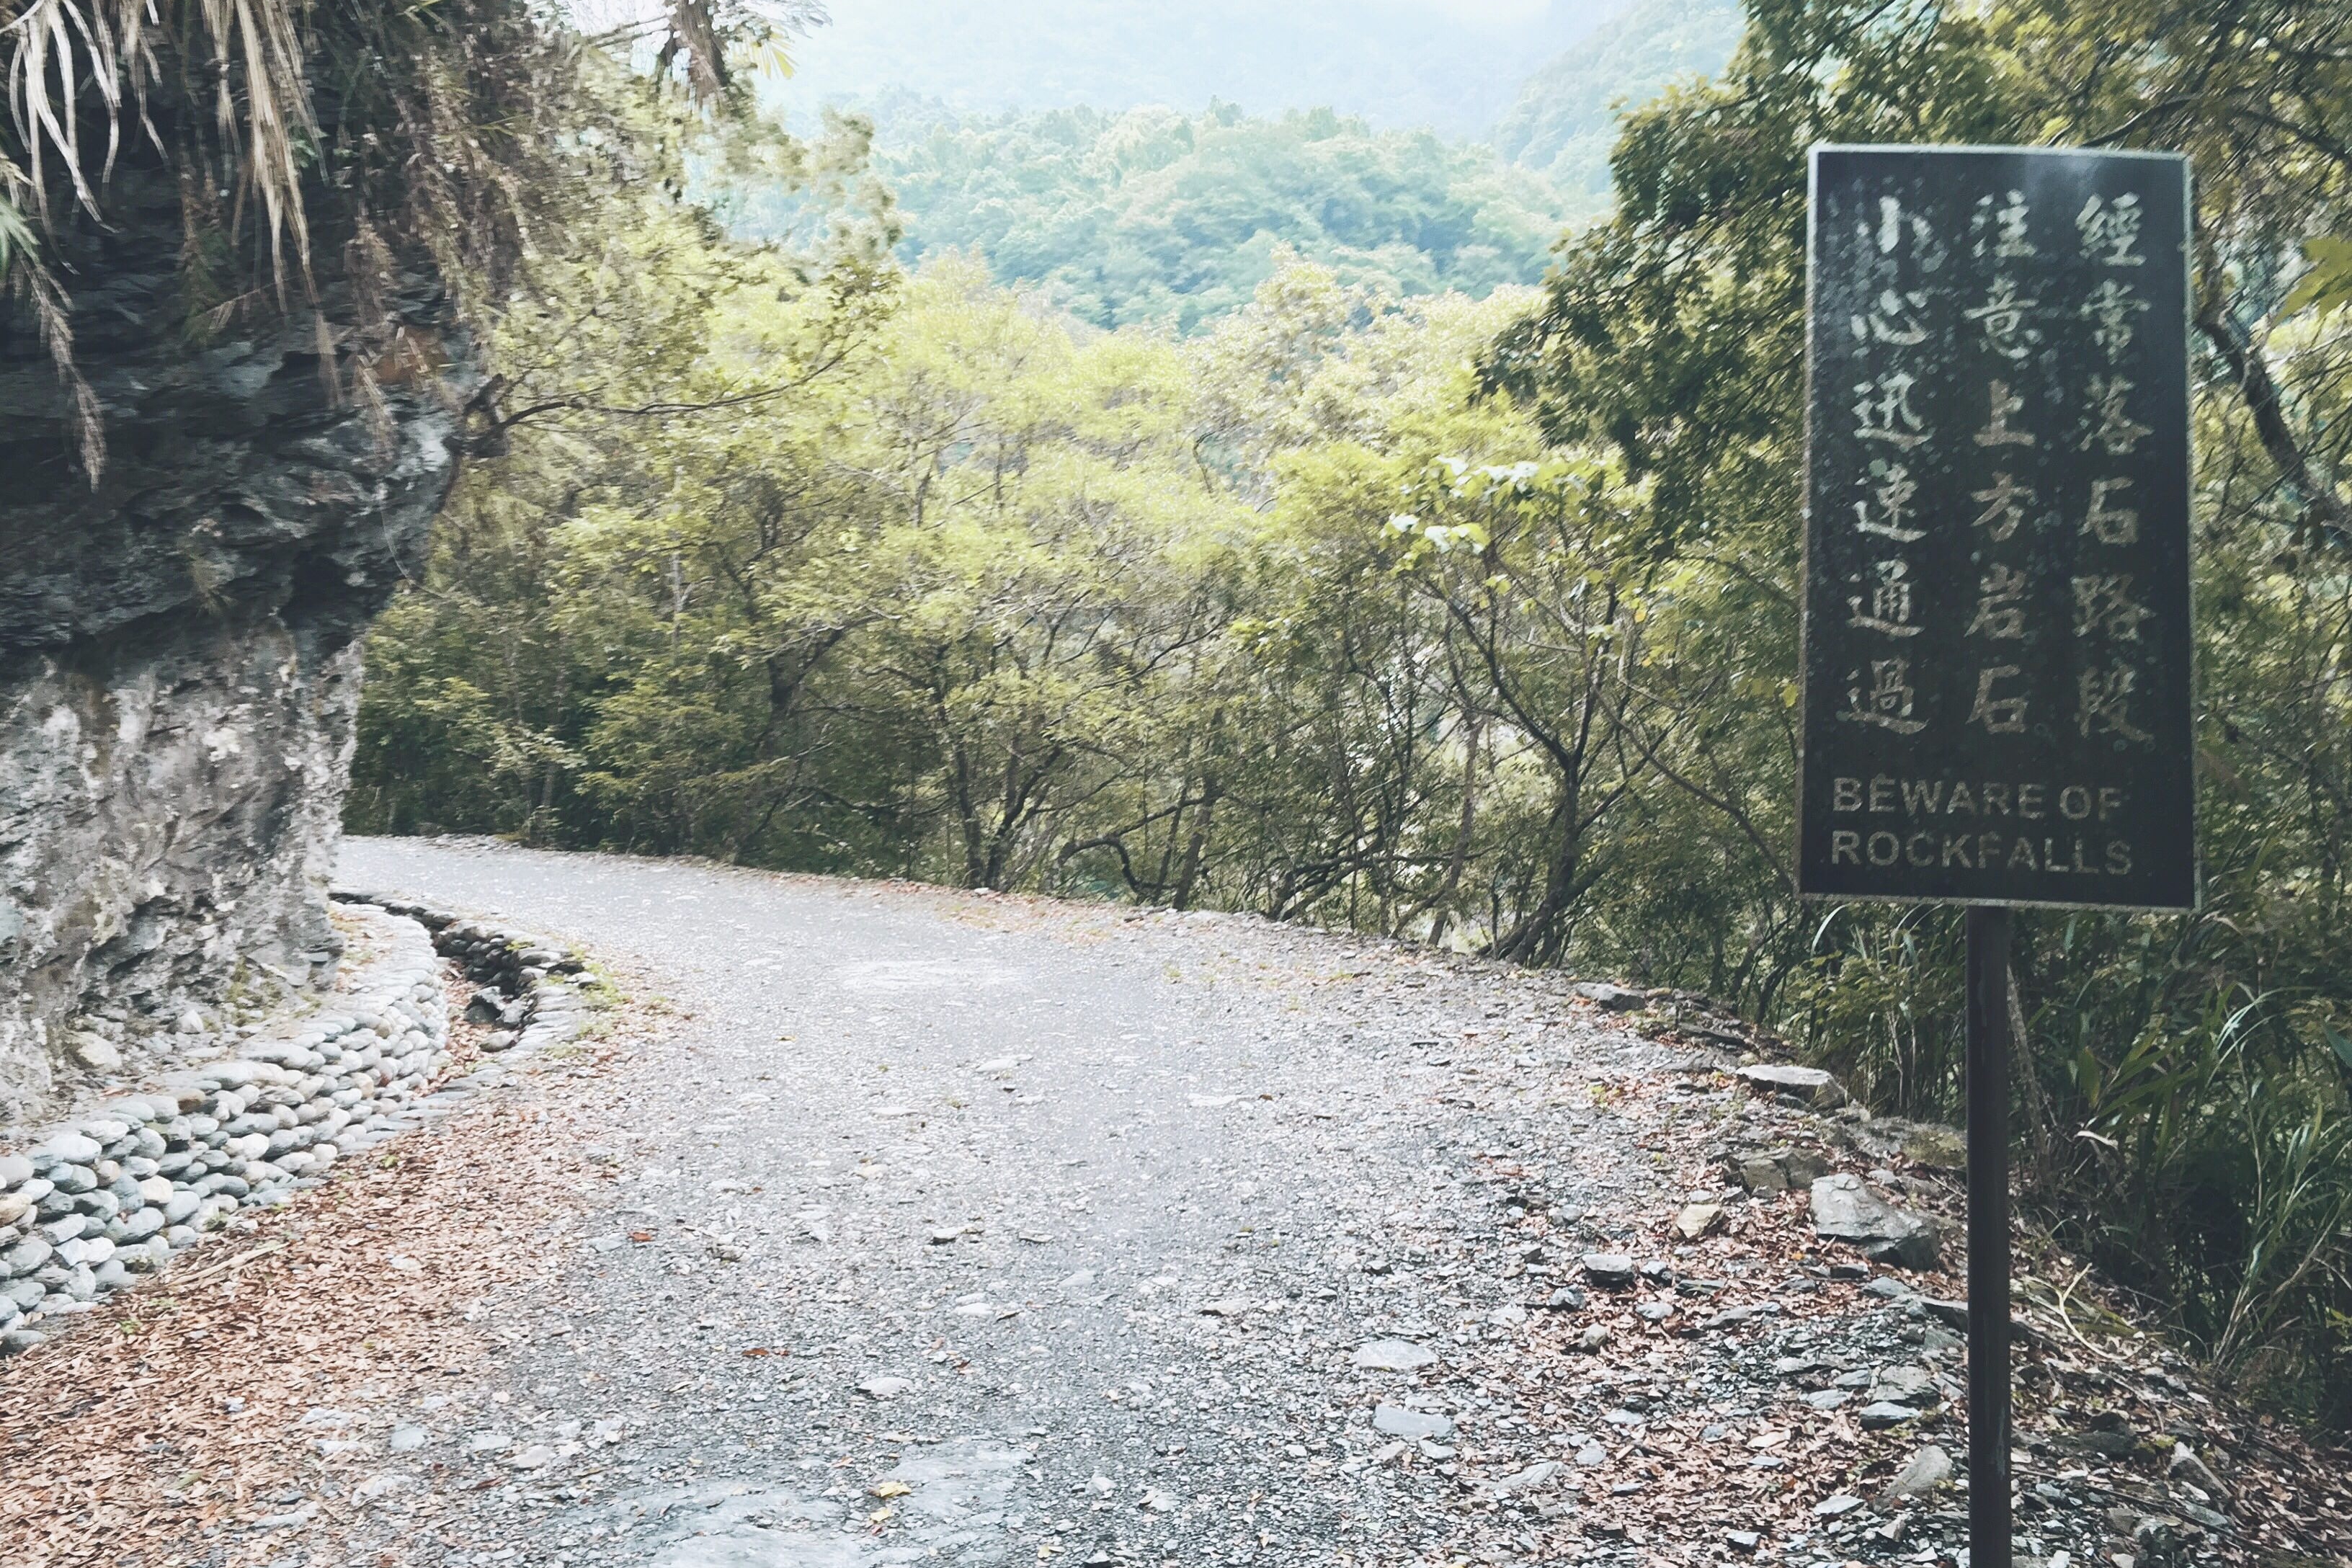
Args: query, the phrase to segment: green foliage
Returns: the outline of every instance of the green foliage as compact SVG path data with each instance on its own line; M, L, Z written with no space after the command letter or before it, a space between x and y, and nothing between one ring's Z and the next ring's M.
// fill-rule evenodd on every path
M901 257L911 266L954 250L982 255L1000 282L1029 285L1080 319L1106 328L1157 321L1188 333L1246 304L1293 253L1390 294L1422 295L1454 290L1482 298L1499 286L1537 281L1570 206L1542 176L1499 165L1487 151L1420 132L1379 132L1323 109L1262 120L1215 105L1197 117L1152 107L1115 114L1080 108L932 124L904 144L883 138L876 163L907 225ZM767 192L741 210L739 228L763 237L789 231L795 204Z
M1652 100L1678 79L1711 76L1721 68L1739 41L1746 17L1740 0L1640 0L1528 77L1492 134L1498 153L1518 165L1543 172L1579 207L1599 207L1610 195L1610 154L1619 136L1619 110Z
M421 584L374 636L350 817L362 830L445 826L791 867L1258 911L1713 993L1797 1038L1876 1107L1948 1119L1959 1107L1960 933L1952 911L1801 904L1791 884L1804 148L1814 139L2182 145L2200 169L2196 526L2203 907L2185 917L2021 914L2013 989L2027 1043L2018 1110L2028 1201L2210 1354L2286 1407L2344 1429L2352 1412L2352 542L2336 478L2352 467L2352 320L2325 307L2333 254L2352 180L2327 127L2347 94L2352 19L2311 6L2123 0L1977 8L1764 0L1729 68L1631 115L1613 154L1617 212L1570 241L1544 289L1468 296L1454 240L1451 276L1364 259L1454 209L1433 196L1451 153L1326 121L1061 114L940 132L906 210L973 183L968 220L1043 286L1012 290L960 254L902 270L860 122L835 121L820 145L677 114L648 98L627 122L644 180L618 183L499 331L498 454L468 472ZM1282 179L1331 193L1313 216L1334 264L1247 248ZM1133 258L1171 213L1190 226L1184 289ZM774 246L730 238L741 192L782 187ZM1084 211L1100 226L1064 235L1047 218ZM718 205L681 203L691 166Z
M2338 1038L2352 1010L2352 941L2345 922L2352 823L2352 583L2346 557L2344 373L2352 344L2329 311L2340 233L2351 163L2330 129L2352 89L2344 13L2290 5L2021 5L1983 11L1810 0L1766 0L1721 80L1681 90L1631 116L1613 156L1620 215L1571 245L1538 312L1504 339L1487 364L1488 385L1530 402L1549 440L1610 448L1652 486L1640 549L1685 582L1747 584L1718 658L1769 648L1763 670L1793 668L1805 148L1813 142L2078 142L2184 148L2196 163L2200 241L2197 515L2204 907L2189 918L2021 916L2016 983L2032 1047L2021 1106L2034 1194L2063 1233L2160 1305L2213 1354L2334 1426L2352 1425L2352 1363L2342 1329L2352 1297L2352 1182L2342 1159L2352 1124ZM1877 1104L1948 1118L1959 1105L1958 924L1948 913L1843 909L1805 928L1785 920L1781 888L1747 873L1715 881L1717 928L1762 942L1741 1002L1799 1035ZM1795 738L1702 658L1658 693L1656 769L1768 858L1785 840ZM2309 241L2303 285L2289 297L2283 261ZM1603 882L1593 899L1605 910L1625 885Z
M2303 247L2308 268L2281 305L2282 315L2294 315L2308 309L2326 317L2352 304L2352 239L2325 235L2306 241Z
M316 6L273 0L158 7L133 0L0 0L0 76L7 79L9 113L0 122L0 301L22 309L54 362L87 477L96 485L106 450L102 408L74 363L71 285L45 252L64 224L106 225L118 184L176 186L183 230L182 279L194 344L261 313L313 306L355 402L379 407L376 374L413 374L420 347L402 336L384 305L402 267L428 260L475 325L529 286L527 258L564 245L573 219L637 172L613 166L628 137L615 123L614 105L642 105L657 81L688 84L670 111L744 120L751 94L733 64L774 57L782 34L820 16L802 0L684 0L604 36L609 48L656 45L649 80L527 0L437 0L429 5L356 0ZM339 286L320 289L313 250L332 257Z

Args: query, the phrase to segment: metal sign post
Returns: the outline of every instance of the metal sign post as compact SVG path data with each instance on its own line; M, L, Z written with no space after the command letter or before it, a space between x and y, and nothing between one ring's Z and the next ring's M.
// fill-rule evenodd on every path
M1971 1568L2011 1568L2010 1270L2008 1121L2009 1102L2007 981L2012 916L2006 906L1974 906L1966 910L1966 1058L1967 1091L1969 1465Z
M1802 751L1800 773L1799 885L1808 898L1966 905L1971 1568L2011 1568L2008 1111L2012 907L2146 910L2190 908L2195 899L2189 545L2189 165L2177 155L2035 149L1824 146L1812 151L1810 188Z

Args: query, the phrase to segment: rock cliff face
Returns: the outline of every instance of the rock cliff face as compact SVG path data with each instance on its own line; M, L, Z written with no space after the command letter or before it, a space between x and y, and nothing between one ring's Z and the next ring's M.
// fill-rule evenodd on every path
M356 709L359 636L404 576L418 571L428 525L455 476L457 410L474 385L470 351L429 272L394 278L392 354L368 350L383 391L372 408L349 395L354 367L346 346L330 376L312 313L227 310L202 321L189 301L178 194L163 176L121 174L107 197L109 228L86 225L59 237L58 271L72 296L78 363L103 407L109 456L96 489L75 465L60 386L22 305L0 303L0 1120L21 1121L85 1089L203 1049L241 996L322 979L338 950L325 900ZM320 300L327 321L350 321L352 289L320 246Z

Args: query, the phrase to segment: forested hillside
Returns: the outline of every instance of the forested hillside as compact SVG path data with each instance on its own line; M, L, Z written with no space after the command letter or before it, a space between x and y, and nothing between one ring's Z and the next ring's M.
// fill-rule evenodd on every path
M1738 0L1640 0L1528 77L1490 137L1498 153L1517 165L1543 172L1574 206L1599 202L1610 190L1609 156L1618 136L1618 110L1651 100L1675 81L1712 76L1728 60L1744 27L1745 9Z
M448 828L776 866L1265 913L1715 994L1840 1069L1874 1107L1948 1118L1958 1107L1958 922L1950 910L1802 904L1791 878L1805 149L1813 141L2095 143L2187 149L2199 169L2197 510L2203 907L2189 916L2021 913L2013 980L2031 1048L2017 1113L2027 1202L2200 1349L2286 1410L2352 1428L2352 530L2339 479L2352 464L2352 315L2342 310L2352 168L2336 123L2352 91L2352 25L2336 7L2017 4L1989 12L1773 0L1717 79L1633 113L1613 148L1617 209L1570 242L1540 294L1505 288L1534 210L1503 184L1492 199L1440 143L1368 133L1336 119L1063 115L963 127L884 167L914 217L959 204L1016 290L968 257L908 265L854 129L820 146L649 107L641 199L498 329L499 383L427 574L373 637L350 820L373 832ZM689 163L737 192L798 191L788 247L730 238L726 214L676 199ZM1256 237L1276 210L1320 238L1297 259ZM1189 291L1154 269L1190 256Z
M1742 26L1737 0L1678 6L1641 0L1526 79L1488 137L1486 110L1505 75L1482 60L1475 91L1439 101L1423 94L1476 28L1450 30L1408 5L1360 17L1345 49L1306 43L1339 19L1309 8L1284 24L1301 35L1287 54L1330 67L1307 79L1339 103L1378 103L1373 118L1322 108L1259 115L1214 96L1197 112L1150 101L1152 83L1181 105L1202 82L1234 80L1172 50L1071 47L1071 60L1124 61L1145 76L1099 84L1111 105L974 110L972 103L1052 101L1056 89L968 73L939 79L953 100L905 84L932 82L920 69L890 68L894 88L850 93L838 106L874 123L874 170L896 198L902 258L912 267L950 251L978 256L999 282L1028 286L1080 320L1103 327L1154 322L1190 333L1240 306L1293 253L1394 296L1467 292L1538 281L1561 230L1606 210L1619 111L1724 63ZM737 232L761 238L793 233L807 205L797 192L774 187L735 192L725 210ZM1382 70L1386 47L1416 32L1435 49L1414 61L1417 92L1367 93L1360 74ZM818 35L812 98L837 80L864 46L856 32L845 40ZM1555 39L1582 24L1554 5L1546 21L1497 27L1519 43ZM1111 25L1109 13L1082 6L1068 21L1084 39ZM1415 117L1473 137L1412 128Z
M1000 283L1027 286L1080 320L1103 327L1158 322L1189 333L1239 307L1293 254L1393 296L1457 291L1481 298L1498 286L1537 282L1562 230L1606 210L1619 111L1727 59L1742 22L1737 0L1679 6L1643 0L1527 78L1490 137L1457 99L1424 119L1473 131L1472 139L1407 127L1425 103L1417 94L1381 96L1375 119L1318 109L1260 115L1213 97L1197 112L1155 103L977 111L903 86L853 94L845 105L875 125L874 171L896 197L900 258L911 266L952 251L979 257ZM1347 47L1293 50L1330 68L1313 89L1343 102L1365 102L1345 73L1381 70L1391 32L1419 30L1439 51L1416 62L1422 82L1444 74L1444 51L1465 38L1407 7L1370 16ZM807 205L799 194L774 187L736 192L727 214L739 233L765 238L793 232ZM1101 47L1071 55L1160 73L1173 103L1194 96L1151 51ZM984 69L956 95L961 102L1035 100L1036 89L988 81ZM1570 19L1556 5L1548 23L1519 26L1522 43L1567 32ZM1482 102L1507 79L1487 60L1475 76ZM1147 95L1143 85L1120 81L1106 89L1112 104ZM1287 24L1308 34L1335 21L1311 11ZM820 33L815 90L823 89L825 50L845 45ZM1090 8L1076 25L1088 37L1108 20ZM889 80L929 81L920 70L892 69Z
M1381 132L1324 110L1255 118L1223 104L1193 117L1154 107L1114 114L1082 108L913 128L903 119L884 121L876 170L895 195L906 234L899 254L912 265L951 250L979 256L1001 283L1030 285L1079 319L1102 327L1159 321L1186 333L1244 304L1292 252L1391 296L1457 291L1482 298L1500 285L1538 281L1570 208L1544 177L1499 164L1486 148L1447 142L1428 132ZM762 208L753 207L748 226L759 230Z

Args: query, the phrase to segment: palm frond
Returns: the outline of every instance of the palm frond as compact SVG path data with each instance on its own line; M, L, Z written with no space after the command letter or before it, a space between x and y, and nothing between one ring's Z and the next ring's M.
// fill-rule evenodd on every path
M105 461L103 425L96 395L75 365L71 326L66 300L39 253L37 237L20 203L26 197L26 177L14 163L0 157L0 297L13 295L26 303L67 396L71 424L84 470L94 485Z
M0 280L5 280L15 265L37 259L38 241L31 224L4 188L8 184L5 173L0 173Z
M61 192L93 215L100 205L92 176L101 180L119 151L126 116L134 106L143 119L149 87L160 79L159 43L179 57L194 79L211 79L219 135L236 163L240 182L257 196L281 285L289 250L298 266L307 258L308 230L299 189L298 139L314 134L294 0L204 0L193 10L198 24L176 37L147 0L0 0L0 64L17 153L14 171L34 215L46 221ZM83 143L84 110L92 100L102 111L108 144L95 172Z

